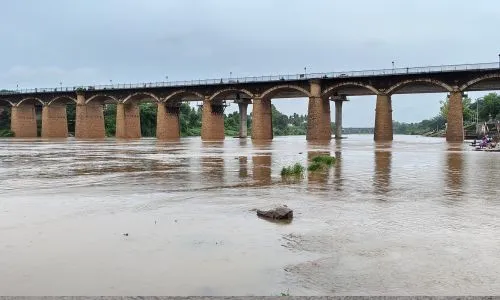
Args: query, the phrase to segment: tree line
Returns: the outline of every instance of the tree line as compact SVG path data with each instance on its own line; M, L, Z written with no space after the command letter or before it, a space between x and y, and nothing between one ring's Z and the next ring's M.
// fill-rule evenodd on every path
M465 124L472 124L478 118L479 122L487 121L491 118L500 120L500 94L490 93L473 101L468 97L463 97L463 115ZM416 135L443 130L446 126L449 103L447 99L441 102L440 112L432 118L423 120L417 123L393 122L394 134L412 134ZM272 104L272 116L273 132L275 136L292 135L305 135L307 131L307 115L294 114L289 116L280 112ZM182 137L201 135L202 107L193 107L186 103L182 103L180 107L180 129ZM141 133L143 137L156 137L156 122L157 108L155 103L139 103L140 111ZM116 132L116 104L105 104L104 109L104 114L106 135L110 137L114 136ZM224 128L226 136L236 136L239 132L239 111L224 114ZM12 136L10 129L10 110L0 106L0 136ZM72 104L67 104L68 131L73 135L75 130L76 106ZM345 127L345 133L373 133L372 128L360 128L351 130ZM41 132L41 109L38 109L37 118L38 131ZM252 112L248 117L248 133L251 134L252 122ZM334 125L332 121L331 125L333 130Z
M272 111L273 131L275 135L305 135L307 130L307 115L300 115L296 114L288 116L278 111L274 105L272 105ZM193 136L200 136L202 123L202 107L193 107L186 103L182 103L180 107L180 112L179 116L180 122L180 133L182 137ZM139 105L140 111L141 133L142 137L152 137L156 136L156 127L157 109L156 104L150 103L143 103ZM240 116L238 111L224 114L224 130L226 136L238 136L240 127ZM106 105L104 112L106 133L107 136L114 136L116 131L116 105ZM252 112L248 117L247 126L249 135L251 134L252 122Z
M272 105L272 112L273 132L275 136L288 135L305 135L307 131L307 115L301 115L295 114L288 116L278 111L274 105ZM186 103L182 103L180 107L180 133L182 137L201 135L202 111L202 107L193 107ZM156 130L157 106L153 103L141 103L139 106L140 113L141 133L142 137L156 137ZM115 136L116 130L116 104L104 104L104 119L106 136L111 137ZM240 116L238 111L224 114L224 128L226 136L236 136L239 134L240 122ZM0 107L0 136L12 136L10 129L10 110L4 107L3 111ZM67 110L68 130L70 134L74 134L75 130L76 108L75 104L67 104ZM41 135L41 109L37 109L37 119L38 135ZM252 112L248 117L248 134L251 135L252 121Z
M464 126L469 126L475 123L476 121L481 122L489 121L491 119L500 120L500 96L496 93L490 93L482 97L478 98L474 101L468 97L463 97L462 101L463 107L463 114ZM447 117L449 105L449 100L447 99L440 102L441 104L439 113L435 116L429 119L422 120L421 122L415 123L393 122L394 133L399 134L403 134L418 135L430 132L435 132L446 129Z

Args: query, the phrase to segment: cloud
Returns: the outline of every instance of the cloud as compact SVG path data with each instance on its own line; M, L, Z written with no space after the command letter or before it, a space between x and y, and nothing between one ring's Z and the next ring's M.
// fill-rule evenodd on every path
M58 86L59 81L69 85L106 84L111 80L124 83L158 81L168 76L170 80L183 80L226 77L231 72L236 76L253 76L298 73L305 67L311 72L322 72L388 68L394 60L397 66L416 66L495 61L500 50L500 40L496 39L500 7L495 0L458 3L454 0L426 0L414 1L386 0L382 3L364 0L313 0L309 1L291 0L140 0L77 1L55 0L15 0L2 3L3 16L0 20L0 34L2 38L2 59L0 63L0 88L12 88L18 83L24 87ZM417 121L425 116L430 117L437 112L435 108L443 95L412 95L399 102L399 96L394 98L394 118L400 121ZM345 108L344 123L371 126L374 104L374 97L354 99ZM277 99L276 104L288 112L304 113L304 105L293 101L281 104ZM426 98L428 105L417 105Z
M60 67L54 66L39 67L37 68L26 66L13 66L4 73L0 73L0 80L8 85L12 88L16 85L23 87L30 88L29 83L37 83L36 87L53 87L58 86L61 82L66 86L76 85L79 83L87 81L93 81L99 73L98 69L87 67L81 67L73 69L65 69Z

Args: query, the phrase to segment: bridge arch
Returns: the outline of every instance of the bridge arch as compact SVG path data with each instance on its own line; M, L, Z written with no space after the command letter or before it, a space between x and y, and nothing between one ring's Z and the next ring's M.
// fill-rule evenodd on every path
M11 107L15 105L10 101L5 99L0 99L0 104L5 103L7 103L10 107L11 105Z
M385 92L385 94L390 95L394 93L405 86L410 85L414 83L427 83L432 84L436 86L442 87L445 91L446 92L451 92L454 90L452 87L445 83L441 81L433 79L427 78L419 78L415 79L407 80L399 82L392 86L388 88Z
M55 102L63 100L68 100L73 102L75 103L78 101L75 98L67 96L60 96L56 97L50 100L47 105L49 106L53 104Z
M113 96L105 94L97 94L92 96L85 101L85 104L87 104L95 100L101 99L110 100L116 103L118 103L119 102L117 98Z
M322 97L324 98L328 98L334 94L337 90L343 87L347 87L351 86L360 87L367 89L374 93L375 95L379 94L379 92L375 87L358 82L344 82L329 87L322 93Z
M209 100L212 101L221 96L227 96L228 94L235 93L242 93L247 95L250 99L254 98L254 94L249 91L245 89L232 88L228 88L226 89L220 90L216 92L211 96Z
M200 99L201 102L204 98L205 97L201 94L197 92L184 90L178 90L170 94L161 101L165 103L176 99L177 98L182 98L182 96L187 95L192 95Z
M45 104L40 98L34 97L26 97L28 98L24 98L15 105L17 107L21 106L23 102L29 101L31 100L35 100L33 101L38 102L42 105L46 105Z
M265 91L261 94L261 98L264 99L272 98L275 95L281 91L292 90L293 90L297 91L301 93L306 97L310 97L311 95L309 91L305 89L295 85L279 85L271 88Z
M124 99L123 99L122 103L125 103L132 100L132 99L137 98L142 96L142 97L154 99L157 103L161 101L160 100L155 94L147 92L136 92L138 93L134 93L128 96Z
M500 78L500 74L496 73L498 74L488 74L471 80L466 83L460 87L460 90L463 91L472 86L484 80L491 79Z

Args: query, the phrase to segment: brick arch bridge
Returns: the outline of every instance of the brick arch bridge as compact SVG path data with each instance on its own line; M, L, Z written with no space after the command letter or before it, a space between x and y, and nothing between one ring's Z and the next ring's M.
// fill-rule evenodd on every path
M173 82L150 83L22 90L0 92L0 106L12 107L11 127L17 137L36 137L36 119L35 106L42 106L42 137L68 137L65 104L76 103L76 138L105 138L103 106L108 103L117 103L117 138L140 138L140 118L138 104L145 101L157 104L157 139L175 139L180 137L179 114L180 103L186 101L203 101L202 122L202 140L224 140L224 101L233 101L238 104L241 118L240 137L246 137L247 104L253 104L252 138L256 140L272 140L271 101L278 98L309 98L308 111L307 140L330 140L331 134L330 101L335 103L336 136L340 138L342 127L342 104L348 96L371 95L377 98L375 110L375 129L374 140L379 141L393 140L392 119L392 96L399 94L424 93L448 93L450 101L447 132L447 140L451 142L463 142L462 95L467 91L500 90L500 63L456 65L327 73L302 74Z

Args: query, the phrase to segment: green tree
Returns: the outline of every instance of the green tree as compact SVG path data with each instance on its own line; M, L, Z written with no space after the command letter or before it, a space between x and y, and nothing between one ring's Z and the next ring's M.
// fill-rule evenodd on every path
M472 120L475 114L473 110L471 108L471 104L472 100L468 97L463 97L462 99L463 111L463 118L465 121ZM449 108L449 100L448 97L445 101L440 101L441 106L440 109L440 114L446 121L447 119Z
M307 131L307 115L301 115L295 114L290 117L278 111L274 105L272 105L272 117L273 133L278 136L283 135L305 135Z
M105 128L106 136L115 136L116 132L116 104L105 104L104 110L104 114Z
M471 105L471 109L475 112L478 104L479 106L479 121L487 121L491 118L500 119L500 95L494 93L490 93L479 99L478 98L476 102Z
M14 136L14 134L11 130L10 123L11 125L11 113L10 108L6 107L0 107L0 137L10 137Z
M10 109L9 109L5 107L0 107L0 130L6 130L10 129L11 120L11 116Z
M68 131L69 133L74 135L75 134L76 116L76 104L72 103L68 103L66 106L67 117L68 127Z
M182 103L180 106L180 112L179 119L180 117L181 136L199 136L201 133L201 121L202 111L201 107L195 108L191 107L188 103Z
M225 116L224 121L225 135L230 136L236 136L239 134L240 122L240 117L239 112L233 112L233 113L226 115Z
M393 121L393 127L394 133L399 134L417 135L444 129L446 121L443 116L440 114L432 118L424 120L418 123L408 123Z
M140 112L141 134L144 137L152 137L156 136L156 129L157 109L157 105L154 103L141 103L139 106Z

